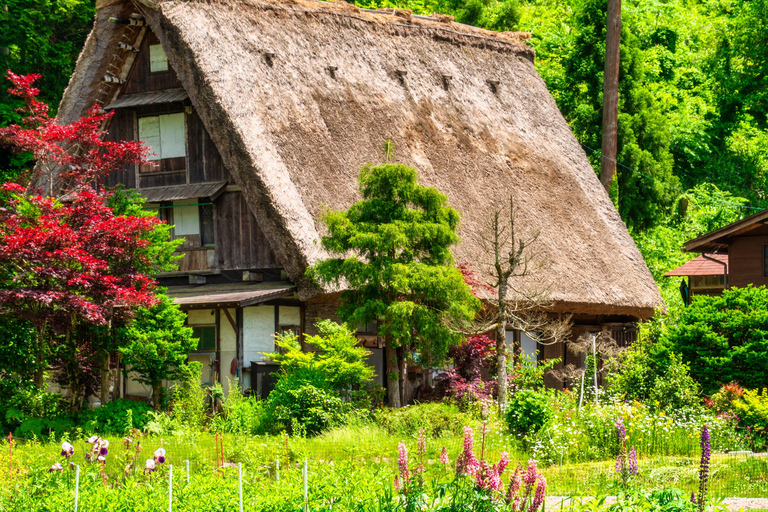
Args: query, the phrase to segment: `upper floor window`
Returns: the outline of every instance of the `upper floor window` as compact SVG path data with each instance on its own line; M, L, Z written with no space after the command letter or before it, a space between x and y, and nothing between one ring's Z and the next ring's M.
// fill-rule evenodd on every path
M139 117L138 122L138 130L139 140L143 141L150 149L149 161L154 161L175 158L182 158L186 156L185 133L185 120L184 113L175 113L156 116Z
M169 202L146 204L145 207L158 210L158 217L172 225L171 235L173 239L181 238L185 239L183 247L203 247L215 245L214 219L213 206L209 198L194 198Z
M169 70L167 57L161 45L159 44L154 44L149 46L150 64L150 73L165 72Z

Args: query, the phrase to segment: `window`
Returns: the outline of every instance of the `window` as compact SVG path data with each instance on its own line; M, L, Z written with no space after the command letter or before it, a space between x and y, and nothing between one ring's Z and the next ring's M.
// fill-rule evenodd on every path
M213 205L208 198L193 198L171 202L153 203L146 204L145 208L158 211L158 218L174 226L171 232L172 239L185 238L184 247L194 247L215 246Z
M764 245L764 277L768 277L768 245Z
M194 351L201 352L216 352L216 331L215 326L193 326L193 338L197 338L198 342L197 349Z
M358 333L378 333L377 319L374 319L366 324L360 323L356 325L356 329Z
M143 117L138 119L139 140L143 141L146 146L150 148L150 155L148 160L153 161L182 157L186 157L185 134L185 127L184 112L164 115Z
M167 57L161 45L159 44L149 45L150 65L150 73L165 72L169 70Z

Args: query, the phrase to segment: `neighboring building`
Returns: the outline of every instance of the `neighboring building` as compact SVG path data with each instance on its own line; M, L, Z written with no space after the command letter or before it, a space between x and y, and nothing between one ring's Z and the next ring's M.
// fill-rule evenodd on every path
M730 287L743 287L751 284L757 286L768 285L768 220L768 209L684 243L684 252L701 253L701 255L668 273L664 277L679 276L691 276L688 286L692 295L698 294L715 295Z
M343 2L286 1L158 1L98 0L95 22L58 112L61 122L72 122L96 102L116 113L107 129L112 139L144 139L157 155L155 167L130 168L110 176L109 183L136 189L175 226L174 235L185 237L179 271L157 276L188 315L201 343L192 357L206 364L221 360L220 373L213 364L203 378L208 382L235 375L243 388L263 389L263 352L273 350L273 333L289 329L312 333L317 318L334 317L338 302L333 290L318 290L305 280L305 268L325 255L318 242L325 230L318 218L325 207L345 209L358 199L357 176L362 165L383 160L382 142L394 140L396 161L418 168L422 183L440 189L462 216L456 262L474 262L480 253L478 233L489 205L513 195L519 208L518 226L539 234L539 251L545 255L545 271L528 279L527 286L549 287L553 314L574 314L574 336L607 327L626 340L632 339L635 321L648 318L663 304L651 275L615 209L533 65L534 52L514 34L500 34L400 11L369 12ZM371 360L383 384L384 350L374 326L361 326L361 340L374 351ZM564 345L543 348L543 357L560 357L571 363ZM135 382L124 385L128 394L142 394ZM523 336L526 351L537 348Z

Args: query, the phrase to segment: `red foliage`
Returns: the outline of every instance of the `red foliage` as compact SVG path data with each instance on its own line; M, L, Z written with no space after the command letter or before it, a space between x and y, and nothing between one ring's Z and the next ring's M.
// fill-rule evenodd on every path
M476 297L481 298L480 295L481 291L485 291L494 294L496 289L482 281L470 263L465 262L457 265L457 269L461 272L467 285L471 288L472 292Z
M494 379L497 370L496 349L494 340L485 335L478 335L470 337L462 343L451 348L449 354L453 360L454 368L447 371L438 378L437 385L437 393L453 397L460 402L490 398L496 394L496 383Z
M19 76L8 71L8 77L14 85L8 92L24 99L24 126L12 126L0 129L0 143L15 150L34 153L37 165L35 172L55 176L61 193L60 199L42 195L38 190L15 183L5 183L2 187L4 197L0 211L0 305L11 308L14 314L28 320L42 330L48 326L59 332L70 329L74 320L82 319L97 324L107 324L114 315L114 308L153 304L156 283L141 271L152 267L144 250L148 243L144 238L159 221L154 217L116 216L106 202L110 194L99 186L110 172L127 164L145 164L147 150L137 142L108 142L102 140L104 133L99 127L113 114L103 112L96 106L77 122L63 126L48 117L48 107L35 99L39 91L31 86L40 75Z

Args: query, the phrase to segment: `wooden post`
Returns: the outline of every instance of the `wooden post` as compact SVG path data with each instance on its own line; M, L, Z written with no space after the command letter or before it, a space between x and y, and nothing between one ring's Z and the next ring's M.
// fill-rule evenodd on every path
M603 111L602 134L602 151L600 179L607 192L610 188L616 169L617 143L618 93L618 84L620 61L621 5L621 0L608 0L606 42L606 51L604 75Z

